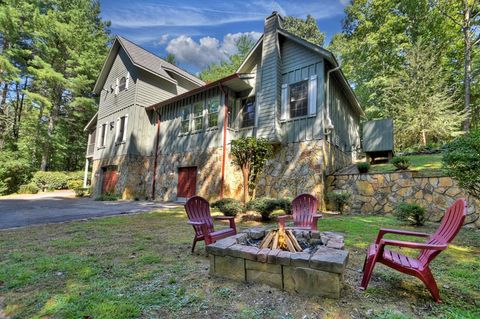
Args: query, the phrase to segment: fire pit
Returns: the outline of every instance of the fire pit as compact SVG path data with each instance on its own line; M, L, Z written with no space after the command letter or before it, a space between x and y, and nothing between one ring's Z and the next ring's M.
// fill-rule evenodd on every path
M343 282L343 275L348 259L348 252L344 250L343 235L331 232L324 232L296 229L288 229L268 230L264 228L252 228L233 236L220 240L206 247L210 257L210 273L222 277L236 280L266 284L276 288L307 295L327 296L333 298L339 298Z

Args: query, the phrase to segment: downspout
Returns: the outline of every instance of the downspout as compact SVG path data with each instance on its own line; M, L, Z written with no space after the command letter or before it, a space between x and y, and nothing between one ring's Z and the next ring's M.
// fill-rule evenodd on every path
M220 82L219 87L224 96L225 101L224 103L224 107L223 140L223 152L222 156L221 177L221 184L220 199L224 198L225 180L225 173L226 155L227 137L228 115L228 93L225 92L221 83Z
M324 128L325 132L325 135L330 135L332 131L334 128L334 126L330 117L330 84L329 86L330 78L330 74L340 69L341 67L340 65L336 67L328 71L327 71L326 92L326 127Z
M155 150L153 174L152 187L152 192L151 196L152 200L155 200L156 183L157 169L158 153L160 134L160 124L161 120L160 115L157 111L156 113L157 117L157 124L156 122L157 130L156 137Z

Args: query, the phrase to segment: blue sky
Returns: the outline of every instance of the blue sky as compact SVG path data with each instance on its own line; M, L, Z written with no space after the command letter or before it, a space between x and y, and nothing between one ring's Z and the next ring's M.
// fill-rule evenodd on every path
M308 13L316 18L321 30L327 33L327 44L334 33L341 31L341 22L344 16L343 9L350 0L316 0L312 1L290 0L265 1L241 0L214 1L188 0L178 1L168 0L164 1L144 0L101 0L102 17L112 23L111 32L125 37L158 55L165 56L169 53L175 54L180 66L193 73L197 72L210 63L224 60L231 54L235 52L235 40L242 34L246 33L256 40L263 31L263 19L273 11L277 11L281 14L305 18Z

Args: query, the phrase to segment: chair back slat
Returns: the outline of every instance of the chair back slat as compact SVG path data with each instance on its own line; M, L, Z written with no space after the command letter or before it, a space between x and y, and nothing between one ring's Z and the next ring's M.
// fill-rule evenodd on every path
M309 227L313 221L313 216L317 211L317 201L315 197L309 194L301 194L294 199L291 204L292 213L295 226L300 227Z
M191 221L202 222L206 223L210 231L213 231L213 219L210 214L209 204L207 200L199 196L194 196L189 198L184 206L189 220ZM203 233L201 226L193 225L194 228L197 235L201 236Z
M463 199L457 199L453 205L449 207L443 217L440 225L436 232L432 234L427 242L427 244L443 245L448 244L453 240L460 230L464 222L467 212L467 202ZM422 265L426 265L438 255L441 251L435 250L423 249L420 253L418 258Z

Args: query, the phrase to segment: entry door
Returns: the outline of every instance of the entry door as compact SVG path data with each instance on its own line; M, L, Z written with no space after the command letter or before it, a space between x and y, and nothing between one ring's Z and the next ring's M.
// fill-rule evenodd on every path
M178 169L178 182L177 197L184 198L189 198L195 195L196 191L196 185L197 167L183 167Z
M115 166L109 166L105 167L103 172L102 189L102 193L113 193L115 192L115 188L118 180L118 174L117 167Z

